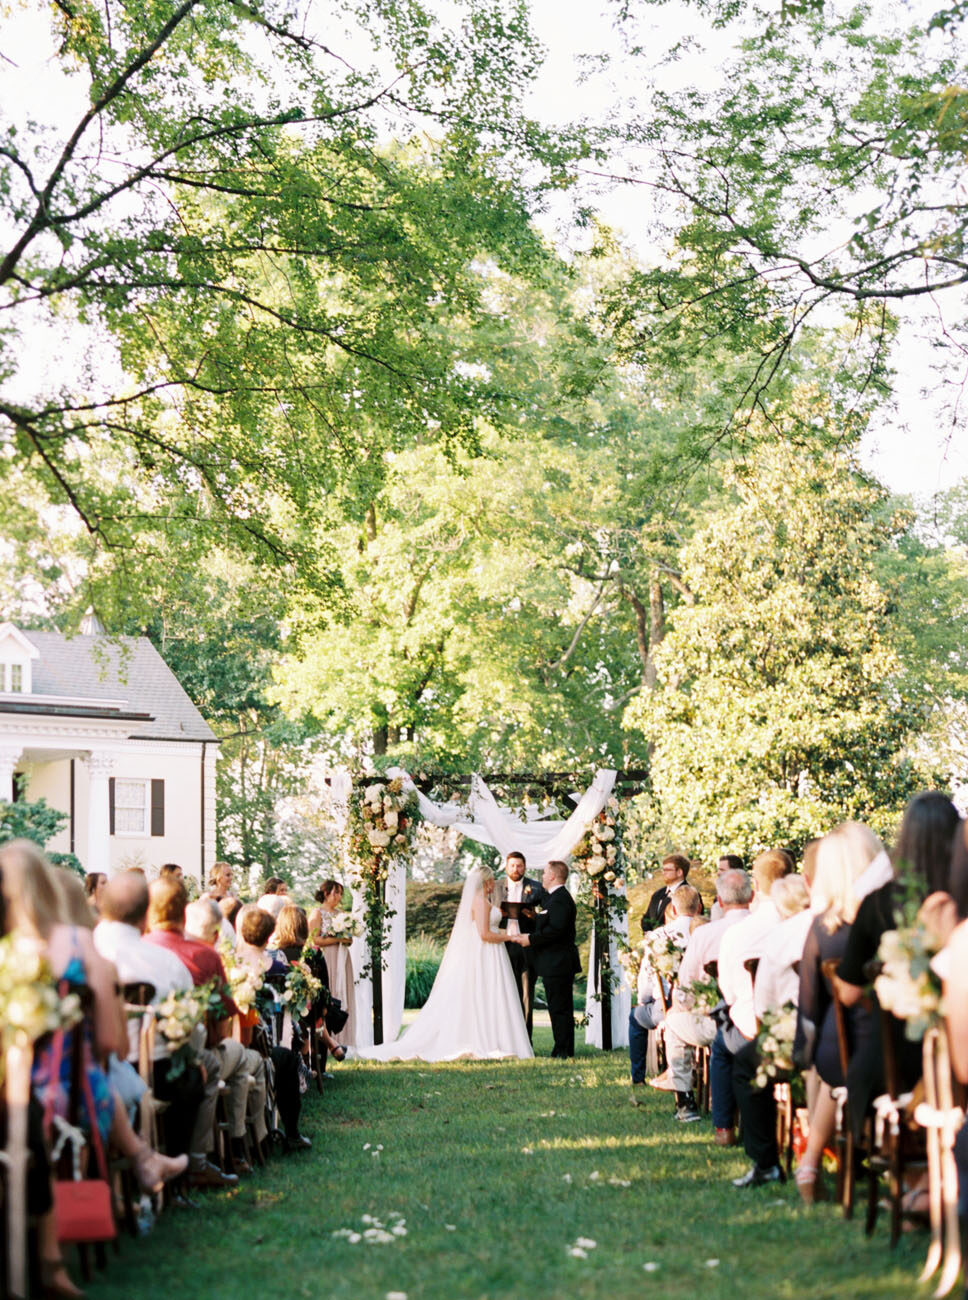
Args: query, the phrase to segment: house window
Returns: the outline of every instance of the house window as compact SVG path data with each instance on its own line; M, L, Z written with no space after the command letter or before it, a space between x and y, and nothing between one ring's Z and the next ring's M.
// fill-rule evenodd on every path
M14 693L23 693L23 666L18 663L10 664L10 681L9 690Z
M115 833L121 835L148 835L147 819L148 813L148 783L143 780L116 779L114 783L114 825Z

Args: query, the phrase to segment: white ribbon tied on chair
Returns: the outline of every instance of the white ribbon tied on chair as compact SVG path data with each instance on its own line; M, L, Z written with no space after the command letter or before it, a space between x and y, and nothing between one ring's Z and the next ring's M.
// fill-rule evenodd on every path
M875 1126L875 1144L880 1149L883 1145L885 1129L888 1125L891 1136L897 1136L900 1130L901 1113L910 1103L913 1097L911 1093L901 1095L895 1099L888 1094L883 1094L874 1100L873 1107Z

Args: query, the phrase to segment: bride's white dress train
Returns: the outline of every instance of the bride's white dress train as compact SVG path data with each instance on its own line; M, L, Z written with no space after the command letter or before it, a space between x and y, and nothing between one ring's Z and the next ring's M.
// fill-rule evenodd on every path
M475 867L466 880L456 920L430 995L414 1022L393 1043L351 1049L348 1055L369 1060L421 1060L430 1062L469 1058L533 1057L518 989L504 945L483 940L474 918L474 903L483 890L479 871ZM499 908L488 907L489 929L497 932L501 914Z

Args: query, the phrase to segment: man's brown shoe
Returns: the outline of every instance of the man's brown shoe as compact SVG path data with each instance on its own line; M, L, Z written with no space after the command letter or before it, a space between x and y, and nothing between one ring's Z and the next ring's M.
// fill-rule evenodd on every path
M714 1139L716 1144L723 1147L730 1147L736 1145L736 1139L735 1130L732 1126L727 1128L716 1128L714 1134Z
M188 1173L189 1186L200 1188L226 1188L235 1187L239 1181L238 1176L225 1173L208 1160L204 1160L190 1166Z

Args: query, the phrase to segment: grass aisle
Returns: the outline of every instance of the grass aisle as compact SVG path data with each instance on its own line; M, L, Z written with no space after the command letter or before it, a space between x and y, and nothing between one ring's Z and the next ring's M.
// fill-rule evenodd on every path
M575 1062L465 1062L442 1066L345 1064L323 1098L309 1094L304 1127L315 1143L311 1153L274 1161L231 1194L208 1195L199 1213L168 1213L147 1240L123 1243L122 1253L88 1294L97 1300L135 1296L140 1300L330 1297L381 1300L394 1291L414 1300L453 1300L458 1297L666 1297L821 1298L911 1300L927 1242L922 1234L904 1240L892 1256L882 1223L872 1241L828 1206L804 1213L792 1186L740 1193L725 1181L746 1168L741 1154L714 1148L708 1123L678 1126L671 1120L669 1099L649 1091L641 1108L630 1107L625 1053L581 1055ZM367 1215L390 1228L400 1215L407 1229L388 1243L352 1242L336 1231L365 1232ZM569 1257L568 1248L583 1236L597 1243L585 1259ZM537 1030L536 1048L549 1051L550 1031Z

